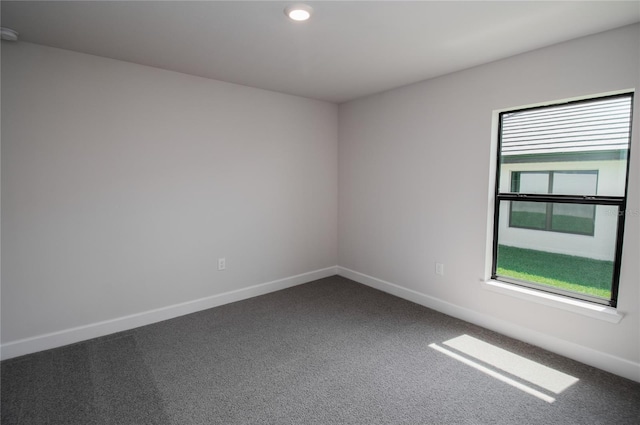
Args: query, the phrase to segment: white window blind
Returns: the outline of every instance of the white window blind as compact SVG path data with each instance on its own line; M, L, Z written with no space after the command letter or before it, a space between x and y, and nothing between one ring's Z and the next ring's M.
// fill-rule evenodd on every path
M631 115L631 97L616 97L583 103L563 105L548 108L532 109L505 114L502 123L502 156L517 155L560 153L595 151L627 150L629 146L629 130Z

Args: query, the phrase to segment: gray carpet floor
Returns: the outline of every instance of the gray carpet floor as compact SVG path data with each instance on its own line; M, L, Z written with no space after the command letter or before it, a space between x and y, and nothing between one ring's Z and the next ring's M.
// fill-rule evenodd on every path
M335 276L285 290L101 338L8 360L1 363L1 424L106 425L309 424L640 424L640 384L562 357L342 278ZM576 379L575 383L558 394L489 362L484 362L445 344L463 334L507 352ZM554 402L545 401L515 386L513 382L554 398ZM431 343L458 354L456 359L432 347ZM460 356L482 366L482 371L460 360ZM507 376L507 383L486 371Z

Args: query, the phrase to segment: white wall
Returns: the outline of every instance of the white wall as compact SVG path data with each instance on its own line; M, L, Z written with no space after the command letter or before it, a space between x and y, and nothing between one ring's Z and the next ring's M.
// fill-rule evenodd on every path
M35 348L77 339L63 338L66 331L170 306L331 267L331 275L337 262L337 105L330 104L32 44L2 42L2 340L5 348L13 343L45 336L49 339ZM127 323L80 334L80 338L126 327ZM227 271L217 272L217 257L226 257Z
M496 140L492 139L493 111L503 109L640 87L640 26L636 25L572 41L343 104L339 111L339 264L346 273L402 294L425 295L436 304L450 307L451 311L485 319L486 323L526 332L529 340L545 341L553 349L554 342L599 356L603 366L609 361L628 366L640 381L640 245L640 141L636 124L632 142L629 200L618 308L626 316L616 324L483 289L481 282L489 276L488 224L492 218L492 198ZM444 277L434 274L434 262L444 263ZM635 121L640 124L640 105L636 97Z

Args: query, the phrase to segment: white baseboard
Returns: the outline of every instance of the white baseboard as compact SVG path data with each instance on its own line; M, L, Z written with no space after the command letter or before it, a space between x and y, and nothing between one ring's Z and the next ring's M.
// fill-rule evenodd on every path
M337 274L357 282L460 319L483 327L524 342L529 343L550 351L606 371L635 381L640 382L640 364L567 341L492 317L442 300L383 280L354 271L344 267L337 266Z
M0 356L2 360L62 346L154 323L203 310L273 292L337 274L336 267L329 267L285 278L211 296L164 307L127 316L64 330L6 343L0 346Z

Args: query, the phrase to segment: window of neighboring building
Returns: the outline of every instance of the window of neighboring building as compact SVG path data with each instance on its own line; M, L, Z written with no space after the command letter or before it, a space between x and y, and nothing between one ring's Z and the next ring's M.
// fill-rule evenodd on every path
M496 181L492 279L616 307L625 217L633 93L625 94L503 112L499 114L498 164Z
M595 215L595 205L582 205L574 204L566 205L549 203L545 204L533 202L521 202L516 204L511 204L509 220L509 226L514 227L589 235L594 235ZM598 170L588 170L584 171L511 171L511 193L566 194L588 195L597 193Z

